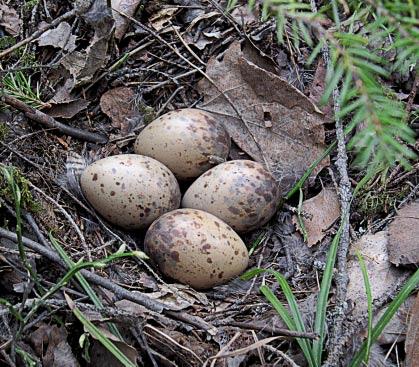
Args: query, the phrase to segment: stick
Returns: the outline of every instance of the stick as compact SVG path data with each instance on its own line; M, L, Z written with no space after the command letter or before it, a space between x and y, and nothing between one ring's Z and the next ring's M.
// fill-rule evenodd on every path
M340 110L339 101L339 88L335 87L332 94L335 119L337 146L337 159L335 164L339 173L339 192L341 208L341 221L343 221L343 227L337 252L337 271L335 277L336 289L335 312L336 316L331 327L329 338L329 348L328 358L323 366L332 367L338 365L342 354L338 352L339 348L345 314L347 308L346 301L348 279L347 268L347 254L350 242L349 221L349 216L352 197L351 185L348 174L347 169L348 156L346 150L345 136L342 121L337 117ZM325 64L329 69L330 65L330 59L328 46L324 45L322 49L322 53ZM311 0L311 8L313 13L317 13L316 0Z
M67 135L87 141L95 143L106 143L108 139L103 135L98 134L75 128L66 125L62 123L57 121L52 117L40 111L29 106L23 102L13 97L7 95L3 95L0 100L10 106L11 106L24 113L26 117L34 121L50 128L56 128L61 132Z
M177 320L182 321L214 335L217 332L215 328L200 318L189 314L185 312L174 311L167 305L158 301L154 300L146 295L139 292L131 292L107 279L95 274L83 268L80 272L89 282L109 290L121 299L126 299L141 305L152 311L159 313L163 312ZM64 268L68 268L57 254L51 250L37 242L33 241L26 237L22 237L22 239L24 246L44 256L50 260L60 265ZM15 242L17 241L17 235L13 232L0 228L0 238L3 237Z

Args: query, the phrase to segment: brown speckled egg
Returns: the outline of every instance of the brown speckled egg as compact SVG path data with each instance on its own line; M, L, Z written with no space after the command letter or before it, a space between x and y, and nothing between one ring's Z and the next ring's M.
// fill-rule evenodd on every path
M234 160L216 166L199 177L187 190L182 201L182 207L204 210L220 218L234 229L243 232L255 229L266 223L276 212L281 193L277 183L273 176L259 163L248 160Z
M146 252L162 273L182 283L188 284L196 289L206 289L226 282L242 273L248 265L248 252L244 243L231 227L213 215L199 210L191 209L179 209L163 215L152 224L147 232L144 243Z
M126 229L141 229L146 227L163 214L179 207L180 201L180 192L177 180L167 167L152 158L134 154L126 154L107 157L97 161L87 167L82 174L80 181L81 187L86 198L95 209L108 221Z
M134 147L136 153L154 158L166 165L175 175L179 180L189 180L197 177L215 165L225 160L228 156L231 140L223 125L216 120L211 114L200 110L186 108L166 113L152 122L143 129L137 138Z

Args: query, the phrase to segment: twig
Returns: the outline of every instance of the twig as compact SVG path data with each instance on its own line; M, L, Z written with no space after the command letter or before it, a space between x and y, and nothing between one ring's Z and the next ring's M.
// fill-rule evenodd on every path
M89 261L92 262L92 258L90 249L87 244L84 236L78 225L75 222L71 215L55 200L50 196L29 181L28 182L29 186L37 192L43 196L55 206L57 207L60 212L61 212L71 225L74 229L78 236L81 242L82 246L86 253Z
M152 311L159 313L163 312L166 314L171 316L176 319L187 323L211 334L215 334L217 329L200 318L183 312L176 311L172 311L170 306L155 300L139 292L131 292L103 277L84 269L79 272L90 282L104 288L112 292L119 298L128 300L141 305ZM66 266L59 256L54 252L47 248L49 244L42 245L25 237L22 237L22 241L24 246L44 256L54 262L66 269ZM0 228L0 237L6 238L15 242L17 241L17 235L13 232Z
M329 351L328 358L323 365L331 367L337 366L341 355L336 351L342 332L342 327L345 316L346 306L346 298L348 278L347 269L347 256L350 240L349 214L352 196L351 185L347 170L347 166L348 158L346 148L345 136L342 122L338 116L340 110L339 101L339 88L335 87L332 95L334 108L337 145L337 159L335 163L339 173L339 192L341 208L341 219L343 226L342 232L337 253L337 270L335 278L336 289L335 314L329 337ZM331 65L328 46L324 45L322 49L323 60L329 69ZM311 8L313 13L317 13L317 8L315 0L311 0Z
M299 332L281 328L273 327L266 325L262 325L252 322L241 322L225 319L221 319L214 322L215 326L232 326L237 327L243 329L254 330L268 333L277 336L282 335L280 336L299 337L297 338L315 339L319 337L316 333L308 332Z
M7 95L3 95L0 100L8 105L13 107L24 113L26 117L32 120L50 128L56 128L61 132L67 135L87 141L97 143L106 143L108 139L105 136L76 128L71 127L57 121L52 117L40 111L29 106L23 102L13 97Z
M165 40L158 34L148 27L134 18L116 9L111 8L116 12L122 16L125 17L140 27L148 33L159 40L162 43L168 47L179 57L190 65L194 69L198 72L210 82L219 93L223 96L233 109L236 114L240 119L243 123L245 127L259 151L267 169L270 170L270 166L265 154L263 150L258 141L252 132L247 121L246 121L229 96L216 84L214 80L207 75L201 68L197 66L181 54L177 48L173 46Z
M9 48L0 52L0 59L6 56L12 52L36 39L42 35L46 31L58 25L63 21L73 17L77 14L77 9L72 9L72 10L62 15L56 19L52 22L43 26L37 31L28 37L15 44Z

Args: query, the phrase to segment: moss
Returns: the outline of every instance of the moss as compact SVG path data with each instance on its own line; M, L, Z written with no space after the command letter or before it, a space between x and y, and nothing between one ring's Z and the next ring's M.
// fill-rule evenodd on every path
M0 37L0 49L3 50L12 46L16 43L16 39L14 37L10 36L2 36L4 37Z
M13 167L13 168L8 171L12 173L13 180L15 184L19 187L21 196L21 206L25 209L34 212L38 212L41 208L40 203L34 198L30 190L29 182L24 176L19 169ZM5 179L3 175L0 175L0 196L6 200L13 201L13 194L9 184Z
M408 194L410 190L408 185L404 185L394 190L384 190L378 193L371 191L365 192L360 195L357 202L357 211L363 216L370 218L383 213L386 214L394 207L396 203L404 198Z
M1 122L0 123L0 142L3 142L9 133L9 128L5 123Z
M23 8L24 12L31 12L34 7L39 3L39 0L25 0L24 3Z

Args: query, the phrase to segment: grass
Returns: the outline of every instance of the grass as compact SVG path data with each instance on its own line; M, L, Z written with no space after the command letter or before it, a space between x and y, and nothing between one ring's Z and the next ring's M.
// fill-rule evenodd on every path
M327 256L326 265L321 282L316 308L314 327L314 332L320 337L313 341L297 339L297 342L301 349L307 362L310 367L320 367L323 359L326 335L326 314L338 248L345 220L341 220L338 230L332 241ZM368 331L366 340L354 357L351 363L351 367L356 367L363 363L367 364L371 347L401 305L415 288L419 285L419 269L412 275L387 309L374 328L372 326L372 307L373 301L372 292L365 263L361 254L357 254L359 261L366 291L368 306ZM269 287L265 284L260 287L260 291L271 304L291 331L305 332L306 330L301 313L291 288L284 277L279 273L270 269L251 269L242 276L243 280L248 280L264 272L273 274L285 297L289 310L283 305ZM353 199L357 196L364 185L379 172L380 168L369 172L358 184L353 193ZM300 180L288 194L287 197L300 190L305 181ZM307 171L313 172L314 168L312 164ZM307 178L311 175L306 173L303 177ZM326 150L329 152L333 145ZM320 162L320 158L315 161Z
M27 258L25 248L22 239L22 193L25 189L25 184L22 191L21 185L27 181L23 181L23 176L16 175L16 170L12 167L0 165L0 170L6 187L3 187L3 191L7 189L8 194L7 199L14 203L14 207L16 215L16 229L17 241L20 259L30 278L35 283L37 291L36 294L40 295L31 306L28 312L24 314L24 307L25 299L22 303L23 305L18 309L6 299L0 298L0 305L6 306L11 314L18 323L13 340L19 341L25 329L25 326L29 324L41 306L45 305L45 301L56 293L60 291L75 277L91 300L94 305L99 309L103 309L103 304L90 285L80 272L80 270L88 268L103 268L113 261L128 257L134 257L147 258L142 251L124 252L123 248L103 259L91 262L86 262L81 259L76 263L72 261L58 241L50 234L49 238L54 248L67 266L68 270L62 278L54 285L49 289L45 289L41 286L41 282L38 275L32 267ZM81 313L67 297L67 300L75 316L80 320L91 335L101 343L125 366L130 367L135 366L112 342ZM13 342L14 352L18 354L27 366L36 366L36 360L27 352L21 349ZM109 330L123 342L123 338L114 324L109 324Z

